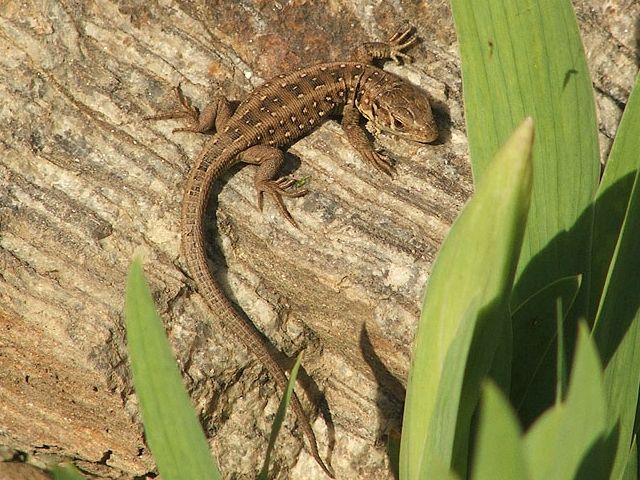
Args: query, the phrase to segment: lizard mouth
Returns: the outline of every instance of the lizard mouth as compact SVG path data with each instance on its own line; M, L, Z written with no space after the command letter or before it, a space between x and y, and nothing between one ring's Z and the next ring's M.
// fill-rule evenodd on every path
M425 129L424 134L423 134L421 139L415 139L420 143L429 143L433 142L437 140L439 135L437 129L435 128L428 128L430 129Z
M394 134L404 139L420 143L425 144L431 143L437 140L439 135L437 128L429 126L430 127L424 127L417 131L413 132L404 132L401 134L398 132L391 132Z

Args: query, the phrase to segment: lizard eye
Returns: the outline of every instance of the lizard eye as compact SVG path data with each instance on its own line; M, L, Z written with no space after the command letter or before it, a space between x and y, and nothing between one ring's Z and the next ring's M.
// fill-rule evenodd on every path
M400 120L394 117L392 117L392 124L394 128L395 129L400 130L404 129L405 126L403 122Z

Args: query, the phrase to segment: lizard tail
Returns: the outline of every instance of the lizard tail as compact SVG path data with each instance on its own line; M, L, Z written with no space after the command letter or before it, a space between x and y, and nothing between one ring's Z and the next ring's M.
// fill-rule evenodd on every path
M227 297L209 270L206 258L203 223L205 210L211 188L216 179L234 163L236 155L240 152L240 147L234 148L234 145L224 145L211 143L211 148L205 148L203 155L197 160L188 177L182 208L182 248L189 270L199 292L214 315L236 338L240 339L265 367L283 393L286 389L288 380L282 368L270 353L268 344L254 326L247 323ZM335 478L333 472L320 456L315 435L298 398L294 391L291 400L291 405L309 445L310 451L315 460L329 477Z

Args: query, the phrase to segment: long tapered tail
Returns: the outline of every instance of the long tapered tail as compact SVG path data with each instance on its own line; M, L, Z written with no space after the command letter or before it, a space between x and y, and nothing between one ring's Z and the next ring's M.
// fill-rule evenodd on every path
M182 209L182 248L189 270L199 292L214 315L234 337L241 340L266 368L284 395L288 380L283 370L271 354L265 339L239 314L209 270L206 258L203 223L205 210L213 183L233 164L235 156L240 152L239 147L218 142L205 149L190 172L186 185ZM318 449L315 435L298 398L294 391L291 401L291 405L308 442L311 454L328 476L334 479L334 474L321 458Z

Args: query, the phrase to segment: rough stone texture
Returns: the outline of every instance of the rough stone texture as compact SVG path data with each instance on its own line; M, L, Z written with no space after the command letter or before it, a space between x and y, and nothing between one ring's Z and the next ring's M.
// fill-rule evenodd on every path
M46 475L43 471L25 463L11 462L0 463L0 478L10 480L49 480L50 477Z
M439 245L472 189L464 128L459 60L448 2L348 1L73 2L4 2L0 7L0 300L0 442L47 465L71 458L85 470L106 478L130 478L154 469L143 442L126 357L123 322L124 283L129 262L136 251L144 257L148 277L194 401L226 478L252 478L261 461L278 400L273 383L252 356L226 335L190 287L179 252L178 221L182 182L204 139L192 134L171 134L176 122L144 122L142 117L176 105L169 89L179 82L199 105L219 89L238 99L267 78L297 66L346 57L355 43L388 37L403 22L413 22L424 41L412 51L416 61L412 65L387 67L426 89L434 99L443 138L437 146L420 146L383 136L378 142L398 160L398 173L392 181L362 163L336 125L330 124L293 146L288 168L309 179L311 195L287 203L301 227L297 232L268 203L263 215L256 210L251 167L233 171L219 188L210 241L214 269L232 297L279 349L290 356L304 348L310 395L303 398L310 413L324 394L333 422L329 428L321 416L313 423L324 455L333 441L330 459L340 478L390 478L383 436L400 422L401 402L422 291ZM603 152L608 150L637 69L639 4L635 0L575 1L594 80ZM324 478L321 472L303 448L291 415L276 450L276 478Z

